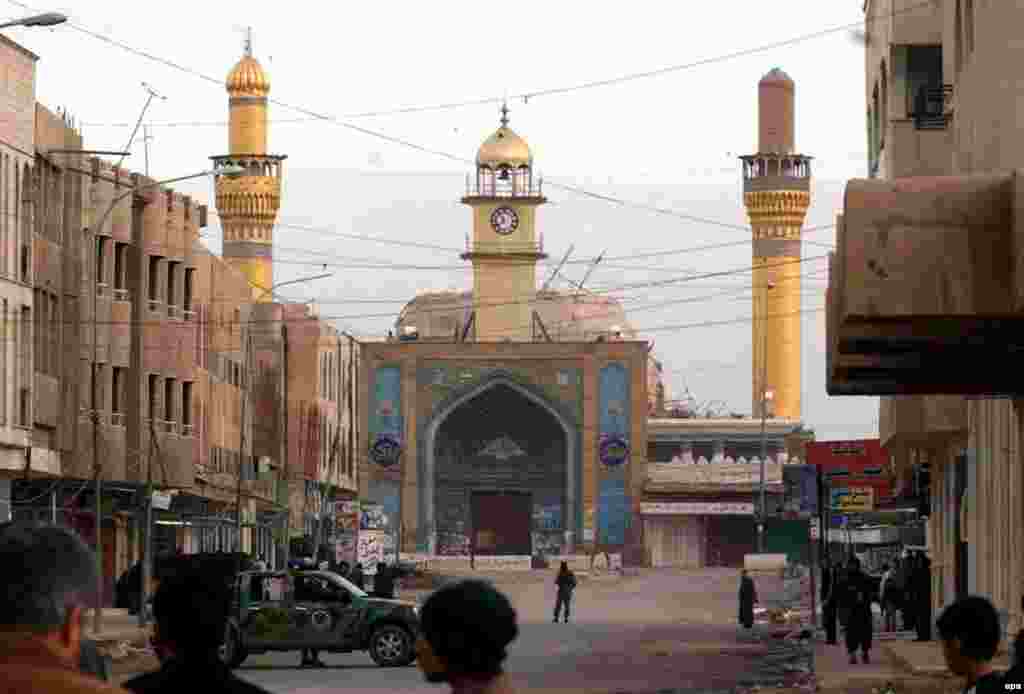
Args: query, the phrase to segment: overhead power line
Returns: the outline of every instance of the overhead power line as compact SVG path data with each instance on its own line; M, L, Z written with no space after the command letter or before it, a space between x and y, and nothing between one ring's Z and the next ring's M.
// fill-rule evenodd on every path
M612 86L659 77L754 55L853 30L860 30L876 21L879 15L875 15L856 22L839 25L781 40L674 65L612 77L500 96L495 96L432 104L408 106L351 113L337 116L344 119L359 119L450 110L496 104L509 100L518 100L524 103L541 98ZM127 45L107 36L93 32L75 23L71 23L72 27L137 55L173 68L220 84L222 80L215 80L191 68ZM934 5L934 0L924 1L887 14L887 17L903 14ZM325 119L318 114L306 113L306 119L284 119L277 122L313 122ZM170 123L164 125L222 124L223 123L188 122ZM36 9L15 0L7 0L24 9ZM301 112L305 110L284 106Z

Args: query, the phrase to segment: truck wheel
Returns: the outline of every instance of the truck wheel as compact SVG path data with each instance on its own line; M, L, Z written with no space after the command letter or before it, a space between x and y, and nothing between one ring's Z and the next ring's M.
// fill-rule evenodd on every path
M369 650L371 657L378 666L386 667L406 666L414 657L412 638L408 631L396 625L383 625L374 631L370 639Z
M219 654L222 662L230 668L237 668L244 662L248 654L241 642L237 631L230 625L226 631L225 639L219 650Z

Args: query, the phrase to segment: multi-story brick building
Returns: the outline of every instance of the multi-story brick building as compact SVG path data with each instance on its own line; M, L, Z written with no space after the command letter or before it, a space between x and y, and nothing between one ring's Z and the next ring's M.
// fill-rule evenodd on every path
M850 181L830 281L829 389L832 394L881 395L880 424L882 443L892 452L905 475L913 462L930 462L929 544L933 562L933 607L937 610L965 593L987 595L1006 616L1010 631L1024 626L1024 470L1022 459L1021 385L1017 357L1021 320L1021 253L1019 244L1021 199L1020 177L1005 173L1024 168L1024 143L1015 116L1024 91L1018 72L1024 48L1017 39L1024 14L1021 4L948 0L922 4L906 0L867 1L866 52L869 159L872 181Z
M10 515L11 478L20 475L31 455L34 379L32 325L33 321L32 210L27 183L31 181L31 169L35 155L35 98L36 56L5 37L0 36L0 63L4 68L2 115L0 119L0 520ZM49 470L51 475L60 470Z

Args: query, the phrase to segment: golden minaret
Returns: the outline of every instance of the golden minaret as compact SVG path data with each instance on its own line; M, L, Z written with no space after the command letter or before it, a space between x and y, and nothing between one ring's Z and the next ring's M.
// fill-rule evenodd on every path
M752 261L753 305L752 343L753 357L753 414L761 416L764 392L770 393L766 415L801 420L801 274L801 237L805 216L810 203L811 158L794 152L794 82L778 67L763 76L758 86L759 145L757 154L741 157L744 171L744 201L751 224L753 237Z
M467 179L467 190L462 202L473 209L473 233L463 258L472 262L474 275L473 290L475 338L479 341L531 341L533 333L533 304L537 289L537 262L547 257L536 231L536 210L547 201L543 196L541 181L534 181L532 153L526 141L508 127L508 109L503 105L500 126L479 148L476 160L475 180Z
M227 76L226 87L229 97L229 155L211 157L217 165L240 165L246 172L238 177L219 176L216 182L216 205L223 232L223 258L247 277L251 285L253 300L259 302L273 302L273 229L280 203L284 155L267 155L269 76L252 55L251 32L246 38L244 54Z

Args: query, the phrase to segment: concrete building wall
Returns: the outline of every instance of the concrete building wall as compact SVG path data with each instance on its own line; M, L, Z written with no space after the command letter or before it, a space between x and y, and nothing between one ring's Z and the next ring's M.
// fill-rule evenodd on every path
M5 37L0 37L0 63L6 76L3 82L4 97L0 105L0 243L0 479L23 469L32 444L34 392L33 339L33 236L31 204L26 194L35 155L34 127L35 117L36 56ZM0 497L0 517L6 518L9 511L9 497Z
M865 9L873 19L866 54L869 141L878 176L921 176L995 173L1024 167L1024 140L1013 116L1024 102L1024 86L1016 69L1024 55L1024 48L1017 39L1024 12L1019 4L946 1L909 11L910 0L872 0ZM935 396L919 398L883 398L880 410L882 442L904 460L908 449L928 450L932 462L932 520L930 524L935 605L937 609L955 598L956 541L954 517L962 516L961 541L968 541L969 591L989 596L1008 616L1011 631L1024 625L1024 562L1020 540L1024 533L1024 471L1021 455L1021 413L1014 401ZM946 117L942 126L925 130L913 127L912 88L923 83L923 67L937 63L930 80L945 87L945 97L940 105ZM952 487L954 460L966 453L969 471L966 495L959 497ZM938 61L924 53L911 51L930 46L942 49Z

